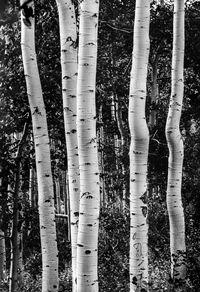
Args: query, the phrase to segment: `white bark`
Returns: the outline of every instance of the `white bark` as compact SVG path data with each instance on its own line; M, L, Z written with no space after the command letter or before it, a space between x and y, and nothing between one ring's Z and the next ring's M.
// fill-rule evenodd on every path
M77 138L77 128L76 124L77 110L76 95L78 63L77 56L77 41L76 20L74 6L71 0L56 0L58 8L59 17L61 52L62 80L62 92L63 98L64 118L66 142L67 147L68 169L69 186L70 206L71 239L72 255L72 273L73 291L76 292L76 272L77 250L77 237L78 231L79 209L80 186L79 177L78 143Z
M96 74L97 50L97 33L98 25L99 3L97 0L83 0L80 5L79 53L78 75L77 96L77 119L78 141L79 154L80 176L80 205L78 238L77 251L77 292L98 292L97 262L98 233L99 219L99 211L100 199L99 180L98 157L97 147L96 126L95 92Z
M35 148L38 189L39 198L38 202L40 222L40 230L42 254L42 265L43 269L42 276L42 292L58 292L58 255L56 237L55 219L54 200L53 185L50 160L50 151L46 115L43 98L36 57L35 47L34 24L34 19L30 17L31 26L27 26L24 22L22 13L21 29L22 27L21 38L21 43L22 53L26 83L29 102L32 118L33 131ZM29 4L33 9L33 1Z
M119 147L119 151L118 155L123 157L124 153L126 140L125 137L125 131L123 123L122 115L122 111L119 105L120 105L120 97L116 97L115 106L116 104L116 119L118 128L120 135L120 139L118 143ZM122 185L121 205L121 209L124 210L126 209L126 183L127 182L123 181ZM123 179L124 181L125 175L125 166L123 162L123 159L121 159L121 174L123 175ZM120 157L119 160L120 162Z
M101 208L104 208L105 206L106 200L105 202L106 194L105 184L104 173L104 149L103 151L104 138L103 120L102 110L103 106L101 105L99 110L98 121L100 125L100 127L97 135L98 137L98 150L99 148L98 155L99 166L100 180L100 202Z
M4 232L0 229L0 281L4 281L6 277L6 257L5 240L5 236Z
M171 259L172 263L171 270L171 275L175 283L181 279L184 281L185 275L185 265L184 261L186 248L185 245L185 226L181 195L182 174L183 156L183 140L179 129L182 105L184 86L183 72L184 54L184 0L176 0L174 3L174 12L173 35L173 44L172 67L171 93L169 109L166 126L166 137L169 149L168 173L167 196L167 206L169 215L170 227L170 239Z
M147 289L143 291L148 291L148 243L147 204L147 164L148 154L149 134L146 122L145 113L146 89L147 70L149 51L149 31L150 9L150 0L136 0L135 20L134 29L134 43L130 86L129 107L129 126L131 135L130 156L130 214L131 218L130 229L130 291L141 291L142 288Z
M149 127L153 128L154 127L156 126L157 114L157 109L156 111L155 107L157 103L158 97L158 86L157 82L158 68L158 59L156 56L155 60L153 60L151 65L152 69L152 75L151 92L151 104L152 108L149 117Z
M29 203L31 207L36 207L37 205L36 198L36 194L35 194L37 187L35 184L35 180L36 180L35 176L35 172L34 168L32 164L32 162L30 163L29 176L29 190L28 194L29 198ZM31 133L30 138L31 143L33 142L32 135ZM31 162L32 158L33 160L32 154L31 154L29 158Z
M61 214L61 203L60 188L60 181L59 177L56 177L54 180L55 187L56 199L55 205L56 207L56 212L57 214Z
M34 206L33 201L33 192L34 176L34 170L32 166L31 165L29 172L29 203L32 208Z
M4 232L0 227L0 281L4 281L6 277L6 255L5 240L5 236ZM1 173L0 182L0 187L2 187L2 175ZM0 165L0 173L2 172L2 168Z

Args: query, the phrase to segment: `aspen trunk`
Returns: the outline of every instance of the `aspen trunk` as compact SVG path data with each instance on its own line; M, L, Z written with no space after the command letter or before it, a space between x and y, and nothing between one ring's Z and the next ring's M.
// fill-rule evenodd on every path
M151 129L156 126L157 114L157 110L155 108L157 103L158 95L158 86L157 82L158 60L157 57L154 62L151 67L152 67L152 76L151 93L151 110L149 118L149 125Z
M125 139L125 133L123 125L122 117L122 113L119 107L119 104L120 98L116 96L112 96L111 99L111 114L112 118L117 124L118 129L120 134L120 139L118 134L114 134L114 146L115 152L116 166L116 170L118 174L117 178L115 179L119 180L120 178L120 172L124 179L125 171L125 167L121 158L123 158L124 153ZM120 208L121 210L125 210L126 204L126 185L124 181L122 179L121 191L121 195L116 192L114 193L115 197L118 197L120 202Z
M104 134L103 123L103 119L102 110L103 106L101 104L99 111L98 121L100 126L99 128L98 135L98 159L99 163L100 181L100 204L101 208L104 208L105 206L106 200L105 202L106 193L105 184L104 173L105 175L104 166L104 151L103 147L104 141Z
M5 240L5 236L4 232L0 229L0 282L5 280L6 276L6 257Z
M147 212L147 162L148 156L149 134L146 122L145 113L146 89L147 70L149 51L149 30L150 8L150 0L136 1L134 32L134 40L133 55L130 86L129 105L129 126L131 135L130 156L130 214L131 218L130 227L130 291L148 291L148 235Z
M120 139L119 141L118 136L115 132L113 135L113 144L115 156L115 171L118 175L119 171L119 155ZM116 122L116 106L114 97L112 94L111 99L111 115L112 121ZM120 204L121 206L121 198L119 198L117 192L116 188L113 187L112 193L113 191L113 197L117 199L116 200L118 199L118 201L116 205ZM112 186L114 186L114 182L119 178L116 178L117 175L113 174L111 179L112 179L111 187Z
M183 71L184 65L184 0L175 0L174 5L173 39L172 68L171 93L169 109L166 126L166 135L169 151L168 172L167 195L167 207L169 216L170 228L170 239L171 261L171 275L174 285L174 291L184 291L184 286L186 270L185 263L185 254L186 250L185 241L185 229L184 214L182 204L181 192L182 176L183 154L183 142L179 127L181 114L184 86Z
M32 166L31 165L29 172L29 203L32 208L34 205L33 193L34 177L34 171Z
M61 54L62 80L62 93L63 99L64 121L66 141L67 148L68 168L69 189L70 203L71 240L72 254L72 272L73 292L77 292L76 277L77 245L78 224L79 216L79 199L80 195L79 168L78 152L77 129L76 123L77 111L76 95L78 63L77 57L77 42L76 19L74 6L71 0L66 1L64 0L56 0L58 8L60 32Z
M57 214L61 214L61 201L60 186L60 181L59 177L57 177L55 178L55 182L56 198L56 205L55 203L56 207L56 210Z
M30 161L31 161L30 165L29 176L29 193L28 191L29 198L29 202L30 206L34 208L35 207L37 206L36 193L35 195L37 186L35 184L35 170L32 164L32 160L33 158L31 153L30 157ZM30 139L31 143L33 142L32 135L32 134L31 132Z
M80 5L79 51L78 77L77 92L77 121L78 141L79 155L80 177L80 205L78 237L77 252L77 292L98 292L97 260L98 238L99 214L100 197L99 182L98 153L97 148L96 123L95 91L96 75L97 49L97 36L98 24L99 4L99 0L83 0Z
M6 277L6 256L5 239L5 234L3 230L2 231L3 225L3 219L2 221L3 214L1 214L0 221L0 281L4 281ZM3 170L1 166L0 167L0 190L3 195L3 187L2 170ZM2 203L2 208L4 207Z
M22 17L21 26L22 30L21 35L21 45L25 76L28 96L32 119L34 141L35 147L36 165L38 184L38 193L39 197L38 201L40 224L40 231L42 254L42 292L58 292L58 255L56 237L55 216L54 199L53 184L50 159L50 151L46 115L38 69L35 48L34 25L34 17L29 18L31 25L28 25L27 21L24 20L23 11L21 17ZM32 1L29 5L33 9L34 9Z
M34 167L30 166L29 175L29 203L32 208L33 208L37 207L38 203L37 205L38 200L37 181L37 175L35 170Z
M116 97L116 119L118 128L120 135L120 148L119 155L121 158L121 166L122 184L122 193L121 197L122 203L122 210L125 210L126 208L126 202L127 198L126 197L127 191L126 182L124 181L125 177L125 166L123 160L123 159L125 152L125 146L126 138L125 131L122 118L122 113L120 105L120 97Z
M6 167L2 167L5 165L2 163L3 166L0 165L0 192L2 197L1 200L1 207L2 209L0 215L0 240L1 250L0 254L1 262L0 261L2 276L5 278L3 279L7 278L6 265L6 255L5 242L5 238L10 235L8 235L10 226L10 221L7 220L7 217L4 217L7 211L8 213L9 211L8 200L8 196L11 196L11 193L9 191L9 177L10 171L11 170Z

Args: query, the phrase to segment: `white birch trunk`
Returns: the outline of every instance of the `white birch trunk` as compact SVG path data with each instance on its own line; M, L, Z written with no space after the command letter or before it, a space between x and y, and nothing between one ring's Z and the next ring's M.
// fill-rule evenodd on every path
M156 125L157 115L157 109L156 111L155 107L157 103L158 97L158 86L157 82L158 68L158 57L157 59L156 57L151 66L152 68L152 76L151 93L151 104L152 108L149 117L149 126L152 130Z
M58 292L58 255L56 237L55 217L54 200L53 185L51 169L49 140L48 133L46 115L38 69L35 48L34 23L34 19L30 17L31 27L24 24L22 13L21 29L22 27L21 38L21 45L25 76L28 96L32 119L33 130L35 149L39 200L38 200L40 223L40 230L42 254L42 265L43 269L42 274L42 292ZM33 1L29 4L33 9Z
M60 186L60 181L59 177L56 177L55 180L55 186L56 200L55 204L56 208L56 212L57 214L61 214L61 201Z
M146 89L147 70L149 51L149 31L150 9L150 0L136 0L135 20L134 29L134 43L130 86L129 107L129 126L131 135L130 156L130 214L131 218L130 229L130 291L141 291L142 287L144 291L148 291L148 235L147 212L147 163L148 155L149 135L145 115Z
M125 135L125 131L123 123L122 115L122 111L119 105L120 105L120 97L116 97L115 105L116 107L116 118L118 129L120 133L120 139L118 145L119 143L119 150L120 150L118 154L119 156L123 157L124 153L125 144L126 142ZM121 173L123 176L122 190L121 201L121 209L124 211L126 208L126 192L127 194L126 187L126 182L124 181L125 175L125 166L123 162L123 159L121 159ZM120 162L120 157L119 160Z
M76 123L77 113L77 106L76 97L78 63L77 57L77 39L76 20L74 6L71 0L56 0L58 8L60 29L61 58L62 76L62 92L63 98L64 120L67 150L68 168L69 189L70 203L70 214L71 236L72 258L72 274L73 292L77 292L76 277L77 245L78 224L79 216L79 202L80 194L79 167L78 152L77 129Z
M0 282L5 280L6 276L6 256L5 239L5 234L4 232L1 228L3 226L0 226L0 278ZM2 187L2 175L1 173L0 182L0 187ZM0 165L0 173L2 172L2 168Z
M32 208L34 206L33 201L33 192L34 176L34 170L32 166L31 166L29 170L29 194L28 192L29 196L29 203Z
M105 207L105 203L106 191L105 186L104 169L104 153L103 146L102 146L104 143L104 134L103 123L103 119L102 110L103 106L101 105L99 110L99 114L98 121L100 125L100 127L97 135L98 137L98 150L99 148L98 155L99 166L100 180L100 204L101 208L103 208Z
M0 229L0 282L5 280L6 278L6 257L5 240L5 236L4 232Z
M98 236L100 198L99 181L98 154L97 148L96 125L95 91L96 75L97 49L97 36L98 24L99 4L99 0L83 0L80 5L79 53L78 72L77 99L77 119L78 141L79 154L80 176L80 205L78 238L77 251L77 292L98 292L97 260Z
M167 196L167 206L169 215L170 229L171 268L171 275L175 285L175 289L184 282L185 276L185 254L186 250L185 243L185 226L181 195L182 174L183 156L183 140L179 129L182 105L184 86L183 72L184 64L184 0L176 0L174 3L174 12L173 35L172 73L171 88L171 93L169 109L166 126L166 137L169 150L168 173ZM178 292L183 290L174 290Z

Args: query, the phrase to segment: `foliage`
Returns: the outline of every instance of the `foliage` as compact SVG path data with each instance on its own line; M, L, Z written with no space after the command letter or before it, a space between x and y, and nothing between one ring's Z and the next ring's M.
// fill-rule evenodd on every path
M42 290L42 279L40 274L37 275L35 279L32 275L32 274L26 271L23 271L22 274L23 279L23 283L21 287L20 286L20 291L15 291L18 292L41 292ZM59 288L58 292L71 292L71 276L69 270L67 270L60 274L59 281ZM8 284L6 280L5 282L0 283L0 291L4 292L8 292L9 290Z
M24 253L23 253L25 264L25 270L33 276L34 279L37 275L41 273L42 268L41 253L40 239L39 224L39 217L38 210L35 208L26 207L25 214L24 235L23 242L24 248ZM69 263L71 258L71 250L70 243L68 239L68 229L67 222L65 222L65 219L61 219L57 218L57 238L58 242L59 260L59 270L62 271L65 269L66 263Z
M59 219L59 220L57 223L57 238L58 242L59 260L59 268L60 272L63 272L67 267L67 271L69 268L68 266L71 261L71 244L69 240L68 239L68 225L66 221L66 219Z
M128 183L128 145L129 138L127 117L128 113L129 76L130 72L133 36L134 7L135 1L126 0L122 1L117 0L111 1L101 0L100 5L99 40L97 83L97 114L101 105L103 106L103 115L102 124L97 127L103 126L105 138L102 145L105 168L104 178L107 184L107 190L111 204L102 211L100 219L99 250L99 269L100 291L128 291L129 215L127 211L123 213L111 206L121 195L124 180ZM165 199L166 189L168 152L165 137L165 124L170 93L172 32L172 6L167 4L163 7L155 6L153 1L151 12L151 25L150 30L151 52L148 81L147 119L152 108L151 101L151 73L154 62L158 59L158 75L159 97L155 108L157 112L157 124L150 132L149 175L149 219L150 275L153 288L159 287L160 291L165 291L170 264L169 251L169 231ZM186 219L188 277L187 281L188 291L200 291L200 261L199 257L200 219L199 211L200 203L200 149L199 145L200 133L200 120L199 116L200 104L200 62L199 51L200 45L199 16L200 2L195 0L191 5L187 0L186 11L185 86L185 94L181 126L185 147L185 157L183 171L183 186L182 190ZM18 21L14 25L5 25L0 40L0 67L1 86L0 110L1 114L0 123L0 162L2 169L0 176L3 183L0 190L1 220L2 227L6 230L12 217L12 194L7 192L7 185L14 180L15 163L13 156L16 150L16 145L11 138L12 133L22 131L28 110L29 110L22 64L20 44L20 25ZM60 58L58 18L55 0L45 1L36 0L36 46L45 102L48 118L48 124L52 147L52 167L55 175L62 169L66 169L66 154L62 111ZM41 261L38 214L37 210L30 209L24 199L24 259L25 263L24 278L24 291L40 291L41 273ZM65 223L58 224L58 240L60 263L60 280L65 283L67 291L71 289L70 252L70 244L67 238L67 227ZM111 117L111 99L112 95L120 97L120 108L122 112L122 118L127 137L125 155L121 155L118 161L120 168L116 168L116 154L113 147L114 143L114 135L120 137L117 123ZM23 193L27 195L28 185L28 174L30 163L29 156L34 155L32 144L28 142L22 159ZM125 174L121 173L121 164L125 165ZM7 44L4 36L9 36ZM4 288L0 287L6 291L7 287L4 282Z
M187 262L186 260L187 266L187 284L190 289L190 291L199 291L200 287L200 252L199 243L200 233L199 228L195 228L193 227L195 226L190 226L190 236L187 237ZM193 225L192 221L191 219L190 224ZM191 234L191 230L192 228L192 232Z
M128 291L128 284L129 280L128 265L129 238L129 213L122 213L117 210L113 209L111 205L107 209L102 211L100 219L99 247L99 273L100 291L104 292L109 291Z
M23 285L20 290L23 292L40 292L41 290L42 283L42 279L40 275L37 275L36 278L32 277L32 274L26 273L28 272L23 272L22 277L23 275Z

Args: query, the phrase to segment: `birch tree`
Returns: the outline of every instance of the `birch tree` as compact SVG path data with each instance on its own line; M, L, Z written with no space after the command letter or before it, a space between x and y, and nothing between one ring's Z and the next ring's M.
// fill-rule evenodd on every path
M158 55L156 55L151 61L152 74L151 89L151 107L152 107L150 112L149 119L149 127L152 129L156 126L157 114L156 106L158 99L159 92L158 91L157 74L158 76Z
M2 218L2 213L1 211L0 218L0 281L4 281L6 277L6 254L5 237L5 233L2 229L3 225ZM0 164L0 189L2 192L2 168Z
M172 70L171 85L171 93L169 109L166 126L166 137L169 149L168 172L167 195L167 207L169 216L170 228L170 239L171 261L171 274L174 284L174 291L182 291L185 277L185 254L186 250L185 243L185 226L181 195L182 174L183 156L183 142L179 127L180 123L184 86L183 72L184 60L184 0L175 0L174 5L173 34Z
M42 90L40 80L38 69L35 49L34 24L34 5L33 1L28 4L29 10L31 12L32 17L27 18L26 12L22 8L21 19L21 45L24 69L29 103L31 112L35 150L38 185L38 191L39 197L38 201L40 224L40 231L42 254L42 292L58 292L58 255L56 238L55 217L54 199L52 175L51 170L49 141L45 108L42 94Z
M96 74L97 50L97 34L98 24L99 4L99 0L82 0L80 6L79 48L78 69L77 100L77 125L78 139L79 157L80 179L80 198L79 221L77 252L77 292L98 292L97 262L98 231L99 221L99 209L100 199L99 180L98 157L97 147L96 126L95 92Z
M149 134L146 121L145 114L146 88L147 70L149 51L149 31L150 9L150 0L136 0L134 34L131 76L129 98L129 125L131 137L130 152L130 218L130 291L147 291L148 279L148 240L147 235L148 231L147 216L147 162L148 156Z
M77 250L77 239L78 229L79 207L79 167L78 152L77 129L76 123L77 113L76 91L77 81L78 62L77 57L77 41L76 20L74 6L71 0L66 1L64 0L56 0L58 8L59 17L60 37L61 56L62 78L62 91L63 101L64 119L66 142L67 147L68 169L69 185L70 207L71 238L72 256L72 273L73 291L76 292L76 272Z

